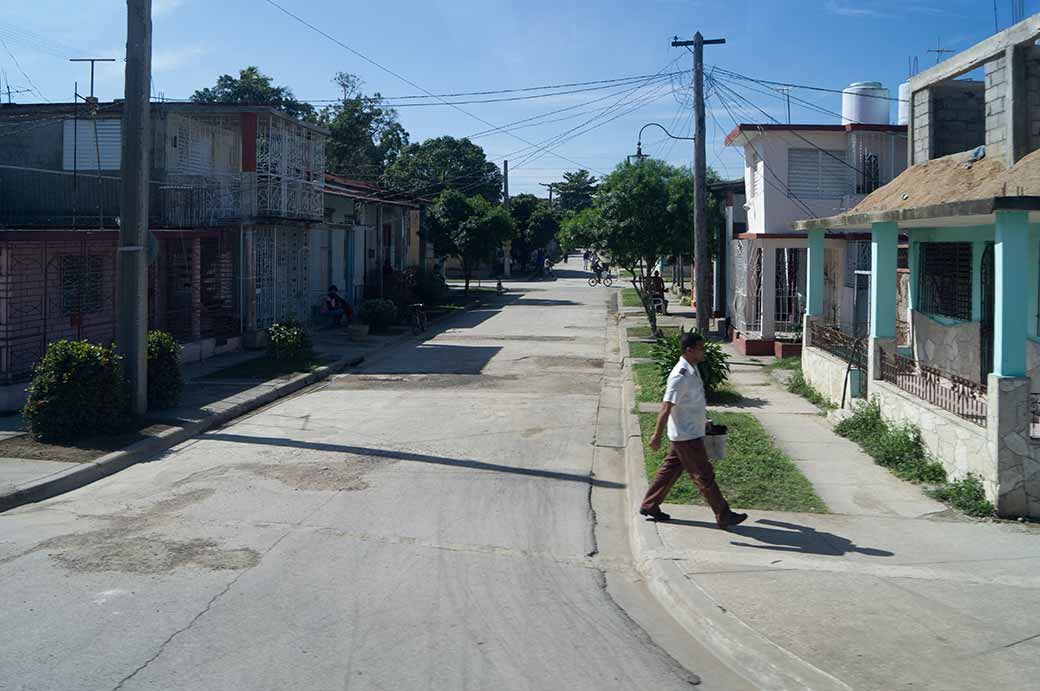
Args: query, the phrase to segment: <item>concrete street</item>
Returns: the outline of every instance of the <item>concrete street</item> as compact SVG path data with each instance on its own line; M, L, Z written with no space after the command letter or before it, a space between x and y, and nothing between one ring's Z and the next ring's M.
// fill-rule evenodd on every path
M607 338L607 289L589 288L576 272L561 280L518 285L517 292L448 323L426 341L410 340L371 359L357 372L335 378L104 480L51 500L0 514L0 689L689 689L700 675L705 689L745 689L747 684L695 645L637 582L625 536L617 348Z

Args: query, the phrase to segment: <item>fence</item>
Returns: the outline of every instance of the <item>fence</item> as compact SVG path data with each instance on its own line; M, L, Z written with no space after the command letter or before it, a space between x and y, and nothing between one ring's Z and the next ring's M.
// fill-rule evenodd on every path
M925 365L913 359L880 351L879 357L882 379L927 402L982 427L986 427L987 409L987 386Z
M868 385L868 378L866 374L868 370L867 339L851 336L844 332L835 324L829 324L815 320L811 320L809 325L810 345L825 351L842 359L857 367L863 373L860 380L864 391Z

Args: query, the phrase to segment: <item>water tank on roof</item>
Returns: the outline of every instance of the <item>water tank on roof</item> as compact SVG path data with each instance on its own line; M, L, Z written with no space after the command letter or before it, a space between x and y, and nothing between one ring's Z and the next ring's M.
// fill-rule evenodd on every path
M843 90L842 97L842 124L866 124L885 125L890 124L889 91L881 85L881 82L857 82L850 85Z
M905 82L899 85L898 94L898 110L897 125L909 125L909 102L911 94L909 82Z

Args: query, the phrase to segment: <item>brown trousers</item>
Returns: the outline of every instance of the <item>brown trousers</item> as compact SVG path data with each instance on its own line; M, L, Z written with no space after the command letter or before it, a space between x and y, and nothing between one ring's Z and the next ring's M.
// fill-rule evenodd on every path
M715 513L717 522L721 522L730 514L730 509L717 484L713 467L707 456L703 438L688 441L670 442L669 452L658 470L642 504L642 509L653 510L659 508L684 470L689 473L701 494Z

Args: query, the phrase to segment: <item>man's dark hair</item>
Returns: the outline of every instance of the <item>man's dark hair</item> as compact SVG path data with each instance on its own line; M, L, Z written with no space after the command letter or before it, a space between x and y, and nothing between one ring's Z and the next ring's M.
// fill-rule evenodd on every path
M682 351L695 347L700 343L704 341L704 339L702 335L696 332L686 332L688 333L683 333L680 339L680 346Z

